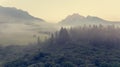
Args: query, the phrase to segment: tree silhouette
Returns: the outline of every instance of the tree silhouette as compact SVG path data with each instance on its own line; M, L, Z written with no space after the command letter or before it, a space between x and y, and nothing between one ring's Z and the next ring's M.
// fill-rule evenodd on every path
M66 28L61 28L60 32L58 34L57 39L57 43L62 44L63 44L69 41L70 39L69 33L68 32Z

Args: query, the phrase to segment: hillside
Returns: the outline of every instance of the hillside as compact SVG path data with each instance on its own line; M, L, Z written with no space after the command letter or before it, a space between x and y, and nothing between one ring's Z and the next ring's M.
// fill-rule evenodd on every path
M40 18L37 18L31 15L27 12L20 9L19 9L12 7L4 7L0 6L0 23L14 22L17 23L18 22L22 22L20 23L25 22L31 22L36 20L39 21L44 22L44 20Z
M16 60L10 61L6 63L5 63L4 67L40 67L120 67L120 56L119 58L120 52L120 36L118 36L120 33L120 29L113 26L103 27L101 24L100 26L86 27L73 28L68 30L64 28L60 28L62 29L57 33L54 35L52 35L50 39L43 43L38 43L38 46L42 45L42 47L38 49L39 50L34 53L25 55L22 57ZM99 31L101 32L98 32Z

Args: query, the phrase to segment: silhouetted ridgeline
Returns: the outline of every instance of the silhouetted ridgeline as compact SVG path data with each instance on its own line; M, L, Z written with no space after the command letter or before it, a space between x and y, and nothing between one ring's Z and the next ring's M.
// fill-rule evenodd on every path
M100 25L98 26L95 25L91 26L91 25L89 26L79 27L67 29L65 28L61 28L61 30L59 32L55 32L57 33L51 35L51 38L50 38L43 43L38 43L37 47L40 47L41 44L43 46L40 48L35 48L39 51L37 51L31 54L24 55L16 60L11 61L4 63L3 67L120 67L120 28L113 25L107 26Z

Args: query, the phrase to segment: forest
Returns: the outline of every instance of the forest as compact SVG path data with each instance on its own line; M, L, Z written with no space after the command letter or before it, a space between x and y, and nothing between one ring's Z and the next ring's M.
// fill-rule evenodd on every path
M26 46L11 45L6 47L1 46L0 49L0 61L3 63L0 63L1 67L120 67L120 27L113 25L111 25L105 26L101 24L99 25L87 25L75 27L67 28L63 27L62 26L60 30L50 34L52 35L47 39L44 42L40 41L39 36L37 39L37 43L33 44L30 44Z

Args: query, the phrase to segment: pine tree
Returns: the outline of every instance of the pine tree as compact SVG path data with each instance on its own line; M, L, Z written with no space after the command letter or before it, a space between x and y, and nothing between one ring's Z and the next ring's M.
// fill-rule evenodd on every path
M38 44L42 43L40 41L40 37L37 37L37 44Z
M59 44L63 44L69 41L70 39L69 33L68 32L65 28L61 28L61 29L58 35L57 41Z

